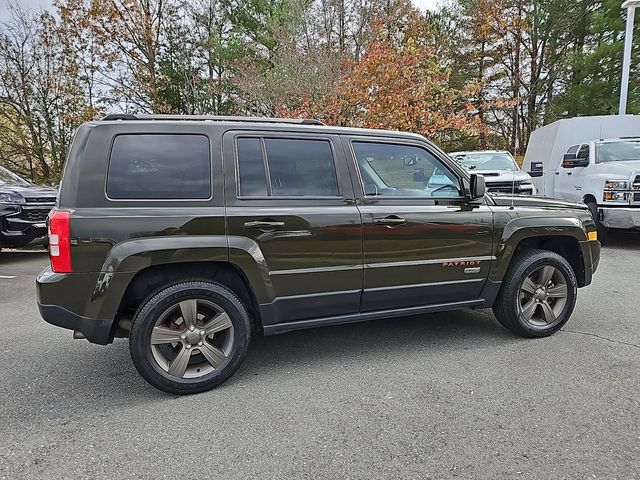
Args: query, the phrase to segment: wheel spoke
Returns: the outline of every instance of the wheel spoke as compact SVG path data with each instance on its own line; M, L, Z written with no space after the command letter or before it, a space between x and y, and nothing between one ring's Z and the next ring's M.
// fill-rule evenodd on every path
M168 373L175 376L182 378L187 368L191 354L191 350L183 346L176 356L170 364L168 369Z
M198 346L198 348L202 354L213 367L217 368L226 360L227 356L222 351L208 343L207 341L204 341L202 346Z
M554 298L566 298L567 296L567 285L561 284L559 284L547 289L547 293L549 297Z
M554 312L550 305L547 301L544 301L540 303L540 304L546 323L551 323L556 320L556 317Z
M227 313L222 312L206 323L203 328L207 336L227 329L233 326Z
M193 299L180 302L180 308L183 319L187 328L195 326L197 317L197 300Z
M535 293L537 287L536 286L534 282L528 277L524 280L522 287L522 290L528 293L533 294Z
M158 344L176 343L181 341L180 337L181 331L172 329L166 327L160 326L156 326L153 330L151 336L151 344L157 345Z
M537 305L536 301L532 298L526 305L522 307L522 313L526 320L530 321L536 309Z
M550 282L553 275L555 271L555 268L551 266L547 265L542 268L540 274L540 284L543 288L544 287Z

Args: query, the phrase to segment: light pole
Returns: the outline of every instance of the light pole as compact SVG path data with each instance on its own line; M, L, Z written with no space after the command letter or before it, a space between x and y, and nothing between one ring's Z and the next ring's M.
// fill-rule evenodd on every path
M625 115L627 102L630 68L631 56L633 33L635 10L636 7L640 6L640 0L627 0L622 4L622 8L627 8L627 17L623 61L621 87L619 110L619 115Z

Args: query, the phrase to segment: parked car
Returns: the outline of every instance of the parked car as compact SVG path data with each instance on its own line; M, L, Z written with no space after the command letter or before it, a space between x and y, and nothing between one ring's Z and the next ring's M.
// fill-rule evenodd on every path
M453 152L448 154L467 170L471 173L475 173L485 177L486 187L489 192L499 193L535 195L536 191L531 178L528 174L520 169L512 155L508 151L490 150L482 150L480 151L467 151Z
M316 121L225 117L193 117L116 115L80 126L71 147L57 205L49 217L50 265L37 278L39 312L48 323L75 330L74 336L99 344L110 344L115 337L127 337L134 366L151 385L168 392L183 394L207 390L227 380L241 364L253 335L455 309L492 307L500 324L520 335L536 338L553 334L568 321L576 301L577 289L590 283L599 261L600 249L591 215L585 206L529 197L485 196L484 177L469 173L422 136L408 133L325 126ZM449 180L436 185L429 181L436 172Z
M606 116L583 117L561 120L532 132L525 157L525 168L529 169L541 194L574 202L584 202L590 209L597 224L600 237L604 237L607 228L630 229L640 229L640 116L635 115L619 116Z
M23 247L34 242L46 240L46 222L49 211L54 207L57 191L51 188L36 186L5 168L0 166L0 247Z

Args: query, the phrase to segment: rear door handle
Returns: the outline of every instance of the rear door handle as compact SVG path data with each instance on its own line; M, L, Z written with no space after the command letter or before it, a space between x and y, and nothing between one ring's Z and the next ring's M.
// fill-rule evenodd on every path
M408 223L406 219L394 215L381 218L373 218L373 224L380 225L393 226L397 226Z
M262 221L250 221L244 223L244 229L250 229L271 230L281 228L285 226L285 222L279 221L268 221L264 220Z

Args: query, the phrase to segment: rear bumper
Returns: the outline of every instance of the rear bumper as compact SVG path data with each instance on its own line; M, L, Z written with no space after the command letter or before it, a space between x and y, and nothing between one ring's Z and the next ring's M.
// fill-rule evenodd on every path
M600 206L599 209L600 210L601 222L604 226L609 228L630 229L640 229L640 208L620 208L604 207Z
M102 318L98 315L92 316L96 312L87 308L87 302L92 296L91 287L96 284L94 274L67 274L55 273L48 267L38 275L36 281L37 301L39 310L42 317L47 323L67 329L80 331L90 342L105 345L113 342L113 334L114 318ZM76 312L80 312L90 315L86 316Z
M104 345L108 344L112 342L111 329L113 322L112 320L102 320L83 317L57 305L43 305L38 301L38 306L41 316L46 322L56 326L72 330L80 331L86 338L89 342Z

